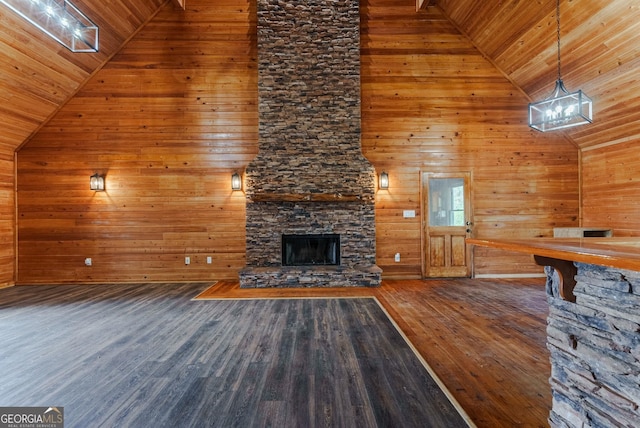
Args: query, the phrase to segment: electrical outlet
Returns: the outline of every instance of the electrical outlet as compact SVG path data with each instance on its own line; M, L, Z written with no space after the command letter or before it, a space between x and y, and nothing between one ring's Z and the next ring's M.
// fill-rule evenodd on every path
M207 264L211 264L212 262L212 258L211 256L207 256L206 261Z
M85 262L84 260L86 266L92 266L92 258L85 258Z
M187 256L185 258L185 265L189 265L190 263L190 258L191 257Z
M396 253L395 256L395 262L400 262L400 253Z

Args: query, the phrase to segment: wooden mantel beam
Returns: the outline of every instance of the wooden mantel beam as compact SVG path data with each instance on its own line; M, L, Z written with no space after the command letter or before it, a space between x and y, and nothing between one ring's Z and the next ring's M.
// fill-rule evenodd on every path
M250 199L254 202L364 202L372 200L371 195L353 195L351 194L345 195L337 193L260 193L253 195Z

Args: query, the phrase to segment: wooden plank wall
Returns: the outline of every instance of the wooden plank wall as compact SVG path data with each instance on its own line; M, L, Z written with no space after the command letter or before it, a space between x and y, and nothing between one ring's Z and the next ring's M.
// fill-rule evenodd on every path
M106 7L103 1L92 2L95 8L83 1L79 6L89 16L96 18L98 9L105 20L97 19L100 29L100 52L91 54L74 54L15 13L2 6L0 33L0 120L0 287L15 284L16 254L15 237L16 233L15 204L15 150L75 92L94 70L107 60L142 23L146 22L165 0L147 0L131 2L127 0L115 0Z
M582 197L583 227L603 227L613 229L614 236L640 236L640 230L638 226L638 216L640 212L640 181L637 174L640 169L640 159L638 155L640 148L640 142L636 141L591 149L582 150L582 184L583 192Z
M162 281L233 279L244 264L244 195L230 191L230 173L242 170L257 151L257 94L255 4L246 0L220 0L213 5L203 0L190 0L184 13L170 3L18 153L18 283ZM386 277L419 277L421 272L420 179L421 172L470 171L473 176L474 234L478 237L524 237L551 236L553 227L578 225L578 150L559 136L531 132L526 125L526 99L434 8L415 13L415 4L402 0L372 0L361 3L362 29L362 69L363 151L379 171L387 170L391 177L391 189L377 194L377 255ZM475 249L475 274L533 274L542 272L528 256ZM95 193L88 189L89 176L95 172L106 173L107 192ZM416 210L416 219L401 217L404 209ZM84 266L85 257L92 257L93 267ZM401 262L393 262L394 253L401 252ZM184 265L184 256L191 256L191 265ZM212 256L213 264L205 264L206 256Z
M419 276L421 267L420 174L424 172L470 171L472 175L472 200L474 216L474 236L499 238L552 236L552 227L578 225L578 150L557 134L543 134L530 130L526 124L528 100L445 18L439 8L429 8L416 14L410 2L390 0L371 0L362 6L362 71L363 151L378 169L389 171L391 184L388 192L377 192L378 263L390 277ZM541 273L540 268L532 264L530 257L476 248L474 266L475 275ZM403 210L416 210L416 218L403 218ZM394 263L394 255L400 252L400 263Z
M235 277L237 270L244 266L244 194L231 191L231 174L240 171L257 152L257 81L255 27L255 5L244 0L220 0L214 4L204 1L190 1L185 12L171 2L63 108L18 154L19 243L18 283L67 282L188 281ZM89 191L89 176L96 172L106 175L106 192ZM92 267L84 266L86 257L92 257ZM191 257L191 264L185 265L185 256ZM205 263L208 256L212 257L212 264Z
M15 280L15 260L16 256L15 249L15 191L14 176L15 164L14 159L15 155L14 148L10 145L0 140L0 288L7 286L13 285Z

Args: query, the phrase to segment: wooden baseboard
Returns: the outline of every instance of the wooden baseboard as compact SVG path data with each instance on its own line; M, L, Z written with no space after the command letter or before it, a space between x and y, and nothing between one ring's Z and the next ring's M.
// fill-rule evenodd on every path
M544 278L547 276L543 273L516 274L480 274L474 275L474 278L482 279L507 279L514 278L512 279L525 278Z

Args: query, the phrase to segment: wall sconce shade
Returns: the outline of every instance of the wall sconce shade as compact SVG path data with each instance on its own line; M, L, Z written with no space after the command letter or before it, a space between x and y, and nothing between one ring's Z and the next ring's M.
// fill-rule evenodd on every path
M232 174L231 181L231 186L232 190L236 191L242 189L242 181L240 175L236 172Z
M389 175L388 173L384 171L380 173L379 178L379 189L383 189L385 190L389 188Z
M105 181L104 176L102 176L96 173L90 177L90 190L97 191L104 191L105 189Z
M0 2L8 7L55 40L73 52L98 52L98 27L68 0L0 0Z

